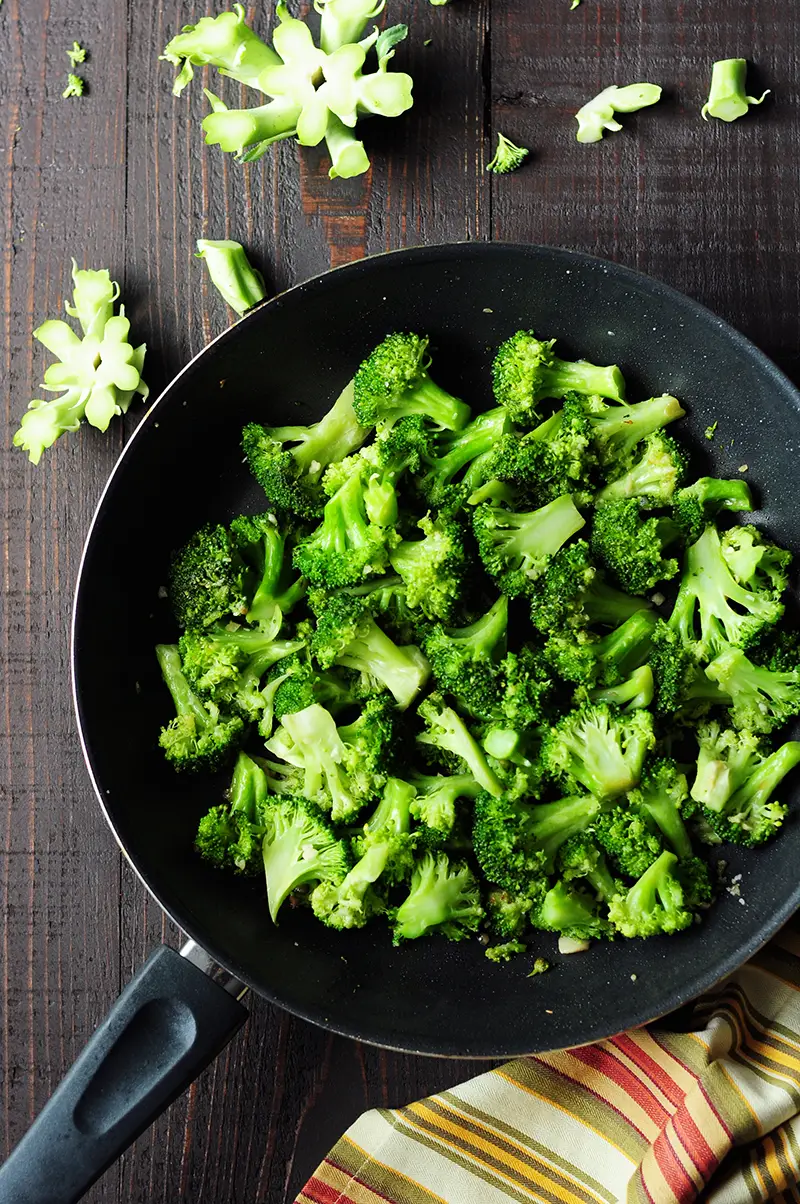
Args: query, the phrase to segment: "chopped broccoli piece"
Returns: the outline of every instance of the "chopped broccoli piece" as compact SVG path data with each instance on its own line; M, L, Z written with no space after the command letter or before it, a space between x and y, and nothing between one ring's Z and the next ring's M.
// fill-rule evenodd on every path
M579 398L574 394L567 394L561 410L526 434L510 433L499 439L485 466L486 475L494 479L485 486L488 495L485 499L479 494L468 499L472 505L482 500L513 500L515 495L512 490L503 495L496 482L511 483L525 498L529 495L540 504L566 493L573 493L579 504L589 503L594 493L590 478L595 464L595 457L588 421Z
M800 713L800 665L792 669L774 671L766 667L753 664L739 648L727 647L706 667L706 676L731 697L731 717L735 727L759 733L767 733L787 723Z
M503 791L498 777L490 766L484 753L468 730L460 716L451 708L446 706L439 695L431 695L421 703L418 709L419 717L426 723L426 730L417 737L417 743L434 750L442 757L446 765L458 772L463 772L463 762L474 779L490 794L498 797Z
M529 921L529 914L534 901L531 897L498 887L491 887L486 899L486 910L490 925L495 935L504 941L519 940L527 928Z
M617 685L646 663L651 653L653 633L658 621L651 611L643 609L635 613L601 639L581 630L568 629L550 636L545 645L544 654L562 679L588 686L600 683L606 686Z
M527 948L526 944L517 940L511 940L501 944L487 947L484 952L486 957L497 964L506 963L514 956L526 952Z
M542 753L543 763L551 775L569 789L580 785L601 800L611 799L627 791L637 784L640 778L645 755L655 742L652 715L647 710L637 710L623 716L602 703L583 706L563 717L545 737Z
M628 679L616 685L597 688L589 692L589 700L595 703L603 703L626 712L650 706L654 696L655 688L653 672L649 665L644 665L632 673Z
M280 721L285 714L301 710L315 703L323 705L334 714L351 704L360 702L363 698L363 693L354 682L348 681L345 676L332 670L321 671L314 667L305 648L285 658L270 673L269 681L280 680L273 697L274 717Z
M546 893L540 906L532 917L533 926L578 939L613 938L613 928L601 913L602 909L597 900L575 883L559 880Z
M703 716L713 705L726 706L730 705L730 697L719 685L708 678L699 663L695 650L684 644L678 632L659 618L653 631L650 661L655 683L655 710L661 715L677 715L689 719Z
M65 52L70 61L70 63L73 67L86 61L87 50L76 41L73 41L72 47Z
M685 775L679 771L677 764L671 758L658 758L647 766L638 788L629 793L630 806L640 808L659 829L664 839L681 860L692 857L692 844L682 817L689 799L688 787Z
M83 78L73 73L69 73L67 79L67 86L62 93L62 98L79 97L84 94L85 82Z
M552 351L555 340L541 341L531 331L520 330L502 344L495 357L492 370L495 397L498 405L505 408L513 422L520 425L529 425L538 419L537 404L547 398L560 399L571 393L595 395L623 402L625 390L624 380L618 366L600 367L585 361L565 361L554 356Z
M446 621L454 616L465 591L465 581L471 566L462 529L454 519L426 515L417 524L425 536L420 540L404 540L390 550L389 559L392 567L406 585L406 604L413 609L419 608L428 619Z
M203 633L189 631L182 636L179 645L183 671L189 683L202 697L222 706L231 708L246 720L258 720L264 708L265 700L260 691L261 680L273 665L302 647L302 641L273 640L271 632L248 628L229 629L216 626Z
M463 940L476 931L484 916L478 884L471 871L465 863L452 863L445 853L427 853L417 862L412 875L410 892L396 911L393 931L395 945L404 940L415 939L431 931L440 932L450 940Z
M234 765L233 775L228 793L231 812L242 816L251 823L257 823L268 795L268 782L266 774L261 766L244 753L240 752Z
M237 517L230 525L231 542L257 577L246 615L249 622L262 624L266 628L274 628L276 635L282 623L283 616L291 612L305 594L307 584L300 578L291 580L291 566L285 554L286 539L273 515L268 512L262 515Z
M772 591L761 589L754 578L752 589L742 585L734 578L723 555L719 533L714 526L708 526L698 541L687 550L681 583L669 624L680 636L685 645L696 650L701 657L715 654L723 650L726 644L745 648L756 642L765 629L779 621L783 613L783 605L773 597Z
M395 333L387 336L361 364L354 381L354 408L359 421L366 426L372 426L381 421L391 421L415 414L423 415L440 428L457 431L465 426L470 416L469 407L435 384L428 375L426 355L429 339L412 334Z
M706 122L710 116L726 122L733 122L748 112L750 106L762 104L770 90L765 90L760 99L746 94L747 63L745 59L735 58L714 62L712 69L712 75L709 96L701 111L701 115Z
M487 570L496 580L501 591L509 597L532 593L535 584L545 571L551 559L570 538L585 525L585 521L576 508L570 495L564 495L534 511L522 513L484 503L475 508L473 522L481 558Z
M552 803L532 804L504 795L495 798L485 791L476 798L473 843L475 855L486 878L501 888L534 899L541 891L542 882L553 870L559 849L566 841L587 829L601 811L598 801L591 796L581 795L562 799Z
M800 741L788 742L772 753L756 735L749 731L737 732L722 729L715 723L699 728L699 751L696 775L690 797L702 806L702 817L721 838L738 844L755 845L762 843L776 834L786 814L786 807L770 798L783 779L800 761Z
M659 86L649 83L636 83L622 87L613 85L605 89L579 109L575 116L578 123L577 140L582 143L593 143L601 140L606 131L617 132L624 128L615 118L615 112L630 113L655 104L661 99L662 90Z
M263 831L258 823L251 822L243 813L234 811L227 805L221 804L211 808L199 821L195 842L195 849L202 858L217 868L253 876L262 872L262 853Z
M175 618L180 626L189 630L199 630L210 626L229 616L242 617L249 609L249 600L246 594L246 567L231 536L224 526L207 524L194 534L172 559L169 572L168 593Z
M420 480L420 490L432 506L454 512L475 488L483 482L488 468L494 461L493 451L511 426L505 409L498 407L489 412L479 415L460 430L442 432L436 442L435 455L427 455L427 470Z
M454 830L456 819L456 805L459 799L475 799L482 788L469 774L423 775L414 773L408 780L417 792L410 805L411 814L418 824L416 831L422 845L429 848L439 848Z
M658 858L663 850L663 842L648 815L638 808L631 806L625 798L601 813L593 824L593 832L596 839L622 873L630 877L637 878Z
M638 498L643 506L656 507L669 504L686 471L688 458L686 452L670 437L659 431L645 438L641 456L629 469L604 486L596 496L595 503L600 506L630 498Z
M167 759L178 771L201 772L214 772L222 766L236 750L244 735L244 725L241 717L224 714L215 703L201 701L191 688L183 672L178 647L173 645L157 645L156 654L164 681L173 699L176 715L160 732L159 743Z
M436 624L426 637L424 647L440 690L454 695L473 714L481 714L487 699L487 691L491 690L495 669L507 651L508 598L501 596L484 616L466 627L455 629Z
M754 589L760 589L771 593L778 600L788 586L788 571L792 558L790 552L766 541L760 532L752 526L738 526L725 531L721 539L721 550L728 567L739 584Z
M498 132L498 143L494 156L487 165L485 169L496 174L506 174L519 168L530 152L527 148L517 146L500 132ZM432 0L433 3L443 3L447 0Z
M346 929L363 927L371 917L385 910L385 902L377 888L378 884L388 886L404 879L411 871L413 864L413 840L409 831L409 806L415 790L406 782L393 778L387 781L382 800L372 818L365 824L363 836L359 840L359 858L340 883L323 880L311 894L311 905L316 917L333 929Z
M634 594L644 594L660 583L671 579L679 572L679 562L665 554L680 536L680 528L669 518L647 517L642 513L639 500L632 498L604 505L596 512L593 525L591 543L592 552L609 570L624 589Z
M608 404L597 398L587 398L585 407L600 461L606 468L627 471L631 468L630 458L641 441L661 430L665 426L685 415L684 409L675 397L666 394L633 404Z
M609 916L616 929L624 936L630 938L669 934L682 930L693 923L693 912L687 907L683 888L677 875L678 859L674 853L665 850L645 871L631 889L624 895L618 895L610 903Z
M288 896L300 886L312 882L342 882L349 868L350 856L346 843L337 839L324 814L302 797L275 800L263 809L263 859L270 916L275 923L279 909Z
M749 512L753 510L752 497L747 483L741 479L726 480L704 477L678 491L673 500L673 518L680 526L688 543L695 543L705 529L707 518L721 511L736 511Z
M366 681L375 683L374 689L388 689L401 709L407 708L426 684L430 671L426 658L416 645L398 646L376 624L358 598L334 594L318 620L312 643L312 652L322 668L326 669L335 663L361 674Z
M363 444L370 430L360 425L353 410L353 386L351 382L343 391L330 411L318 422L309 426L266 428L257 423L250 423L244 428L242 440L245 455L252 474L264 490L271 505L282 514L315 519L322 511L325 499L319 482L327 465L337 462L355 451Z
M382 528L369 521L365 501L366 472L353 472L324 506L322 523L311 535L297 544L293 556L295 564L311 582L329 589L356 584L366 577L384 572L388 563L389 547L397 538L393 528Z
M532 622L545 636L569 628L584 628L588 625L597 624L618 625L638 612L649 609L651 603L640 597L632 597L608 585L591 561L588 542L579 540L559 550L551 559L545 574L539 578L529 596Z
M205 261L211 280L223 298L240 316L266 297L266 289L262 275L252 267L241 244L232 240L214 240L198 239L197 244L197 257Z

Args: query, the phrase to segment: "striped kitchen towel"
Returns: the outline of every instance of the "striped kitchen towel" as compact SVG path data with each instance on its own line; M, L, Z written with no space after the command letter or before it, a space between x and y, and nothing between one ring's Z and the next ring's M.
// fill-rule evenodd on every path
M699 1199L714 1204L760 1204L764 1201L800 1201L800 924L796 919L746 965L696 1001L678 1033L658 1024L577 1049L521 1058L445 1092L399 1109L378 1109L365 1114L344 1134L298 1197L295 1204L498 1204L539 1201L549 1204L682 1204Z

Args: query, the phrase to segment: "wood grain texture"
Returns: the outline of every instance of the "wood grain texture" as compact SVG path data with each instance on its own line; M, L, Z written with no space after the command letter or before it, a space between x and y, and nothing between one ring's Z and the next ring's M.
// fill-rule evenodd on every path
M134 330L150 347L147 377L156 391L230 319L192 253L197 236L244 241L275 290L364 254L417 243L493 238L568 245L639 267L704 301L743 330L799 378L800 40L792 7L783 0L683 0L587 0L573 13L565 0L458 0L440 9L423 0L390 0L390 21L408 20L412 35L397 59L415 75L417 105L401 122L372 122L364 132L374 170L360 181L328 181L325 154L284 145L244 170L200 140L204 101L198 85L173 99L170 70L156 55L181 25L211 10L195 0L108 0L94 7L77 0L5 0L0 11L0 102L3 108L3 437L0 453L2 543L0 777L0 1155L17 1140L117 993L157 941L181 939L122 861L92 795L80 756L69 696L67 639L71 594L83 539L96 499L137 413L114 425L105 437L89 430L61 441L34 470L9 443L19 414L35 391L45 363L30 330L60 309L72 253L86 266L109 266L120 283ZM249 1024L233 1045L86 1197L94 1204L288 1202L342 1129L367 1106L399 1104L474 1074L478 1065L393 1055L334 1038L253 999ZM573 111L602 86L646 78L665 85L664 104L625 121L625 132L591 148L575 143ZM759 113L731 127L698 119L713 59L738 53L758 62L752 86L772 86L775 96ZM534 150L524 169L505 178L484 171L498 129ZM85 99L62 101L67 48L75 37L90 48ZM261 32L270 27L268 5L249 12Z

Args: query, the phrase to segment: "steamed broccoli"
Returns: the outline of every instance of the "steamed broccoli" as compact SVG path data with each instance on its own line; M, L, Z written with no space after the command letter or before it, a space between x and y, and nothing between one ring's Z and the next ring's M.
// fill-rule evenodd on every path
M607 467L627 471L631 468L629 458L642 440L654 434L670 423L684 416L685 412L677 398L666 394L633 404L607 404L598 398L586 398L585 407L601 464Z
M296 797L273 801L263 809L263 859L270 916L276 923L278 911L287 897L300 886L312 882L341 883L350 867L350 854L345 842L338 839L323 813L303 798Z
M543 879L553 872L560 847L571 838L585 831L600 813L598 800L589 795L579 795L544 804L531 804L504 794L495 798L485 791L476 798L473 845L476 858L487 879L501 888L533 898L540 892Z
M323 670L335 664L358 672L367 683L374 683L375 690L388 689L401 709L407 708L426 684L431 669L426 659L416 645L398 646L376 624L358 598L340 595L332 597L319 618L312 640L312 653Z
M769 592L778 600L788 586L788 570L792 557L790 552L767 541L754 526L737 526L726 531L721 537L721 550L728 567L739 584Z
M487 475L491 475L486 466L494 461L491 454L510 427L508 413L499 407L476 417L462 429L454 431L446 430L439 435L435 446L436 454L427 456L427 467L419 482L420 491L433 507L456 510L475 488L483 483Z
M654 673L649 665L644 665L637 669L624 681L612 686L599 687L589 691L589 699L594 703L603 703L620 709L624 712L650 707L655 693Z
M669 624L677 632L686 646L696 649L700 657L716 655L728 644L745 649L756 641L766 628L777 623L783 614L783 605L774 598L772 591L764 590L756 578L746 584L740 584L733 576L722 553L720 537L716 527L708 526L698 541L687 550L681 582Z
M365 499L366 468L359 472L354 471L324 506L322 523L313 533L296 545L293 556L294 563L311 582L330 590L361 582L367 577L385 572L391 546L398 538L393 528L382 528L371 522L367 514Z
M687 542L694 543L700 538L708 520L720 511L753 511L753 502L748 485L743 479L723 480L703 476L689 486L683 488L673 497L673 518L680 526Z
M648 815L641 809L630 805L626 797L618 801L614 806L604 809L593 824L594 837L621 873L632 878L638 878L660 855L664 847L663 840Z
M540 905L532 915L532 922L535 927L583 940L597 938L613 938L613 929L603 914L605 908L588 892L572 881L568 882L559 880L546 893Z
M643 811L660 831L664 839L681 860L692 857L692 844L683 819L690 798L685 775L679 771L677 764L669 758L659 758L647 765L638 788L630 792L628 796L630 805Z
M591 546L593 554L605 565L623 588L633 594L644 594L662 582L669 580L679 572L678 560L665 554L680 536L680 530L670 518L645 517L636 498L606 504L596 512L592 530Z
M758 845L775 835L786 814L786 807L770 798L783 779L800 761L800 741L787 742L771 754L762 740L751 732L724 730L716 723L699 728L699 751L696 776L691 791L691 798L701 805L704 818L722 838L743 845Z
M156 654L164 681L173 699L176 715L160 732L159 743L167 759L179 771L216 772L236 750L244 735L244 722L239 716L226 714L212 701L201 701L191 688L183 672L178 647L173 645L157 645Z
M510 597L531 593L537 580L543 575L551 559L572 536L585 525L585 521L576 508L570 495L563 495L535 511L522 513L485 503L476 507L472 518L481 558L488 572L495 578L501 591Z
M379 888L400 882L410 873L413 865L413 839L410 834L410 818L409 805L414 795L414 788L400 779L392 778L387 781L382 799L370 820L364 825L363 834L357 841L359 858L341 882L323 881L312 892L311 905L316 917L333 929L362 928L372 916L385 910L386 905Z
M502 940L511 941L517 940L524 934L529 922L529 915L534 901L531 897L498 887L492 887L487 895L485 904L487 916L494 934Z
M369 433L369 427L360 425L353 408L353 383L346 386L334 405L320 421L310 426L268 428L253 422L244 427L242 439L244 452L251 472L263 489L272 507L282 514L315 519L322 511L325 497L319 485L324 469L354 452L363 444Z
M529 595L532 621L539 631L546 635L568 628L583 628L595 624L618 625L635 614L650 607L650 602L640 597L632 597L610 586L592 563L587 542L580 540L560 549L551 559L544 576L539 578Z
M500 781L488 761L486 756L475 740L458 714L444 703L439 695L430 695L418 707L418 715L426 723L426 730L417 736L417 742L425 749L436 750L429 755L440 758L448 768L452 768L455 772L462 773L465 765L472 776L489 794L499 796L502 792Z
M426 853L416 864L412 875L410 892L395 913L393 931L394 943L409 939L415 939L431 931L440 932L450 940L463 940L476 931L484 916L478 883L466 863L452 863L444 853Z
M269 803L267 777L263 769L245 754L240 752L236 761L228 794L229 804L213 806L199 822L195 846L202 857L219 868L225 868L251 875L262 873L263 810Z
M253 516L241 516L233 520L230 527L230 536L233 544L256 577L246 616L249 622L274 625L276 634L285 615L291 612L305 594L306 585L302 578L292 579L289 562L285 554L286 538L273 514L269 513Z
M641 456L631 467L602 488L596 496L595 501L598 506L630 498L637 498L644 506L653 507L668 505L685 474L688 460L686 452L670 437L659 431L646 437Z
M730 697L719 685L708 678L700 664L694 648L684 644L680 634L659 618L652 633L650 661L655 683L655 710L662 715L678 715L686 719L696 718L705 714L713 705L726 706L730 704Z
M687 906L683 888L676 872L678 860L674 853L665 850L646 870L626 894L616 896L611 902L609 908L609 918L619 932L629 938L654 936L660 934L670 934L690 926L693 922L693 913Z
M491 690L496 667L505 655L507 647L508 600L502 595L487 612L475 622L463 628L449 629L437 623L426 636L424 648L440 690L452 694L473 714L480 714Z
M734 727L760 733L767 733L787 723L800 713L800 664L791 669L774 671L766 667L753 664L739 648L727 647L706 667L706 676L731 698L731 716Z
M610 398L622 403L625 393L625 383L617 366L599 367L585 361L564 361L553 355L554 340L544 341L537 339L532 331L520 330L503 343L496 354L492 367L494 394L498 405L506 409L513 423L524 426L530 425L538 420L537 404L545 398L559 399L572 392Z
M428 619L447 621L453 617L464 596L466 579L471 568L471 562L465 544L464 533L456 520L442 517L432 518L428 513L417 524L425 538L413 540L403 540L390 550L389 556L390 564L406 586L406 604L413 609L419 608Z
M169 571L168 594L175 617L180 626L192 630L202 629L230 616L239 617L247 613L250 601L245 588L247 569L227 529L220 524L207 524L198 530L173 557Z
M562 679L586 686L601 684L607 686L617 685L646 663L651 654L653 633L658 621L652 611L641 609L600 639L581 629L568 628L549 637L544 646L544 655Z
M470 414L469 407L435 384L429 376L427 350L429 339L412 334L393 333L387 336L361 364L354 380L353 406L358 419L364 426L372 426L381 421L395 421L409 415L423 415L440 428L457 431L467 424Z
M333 670L319 670L312 663L306 647L285 658L270 670L268 684L278 680L272 699L274 716L278 721L286 714L301 710L315 703L323 705L335 715L348 705L362 701L364 694L355 681L348 680L346 671L339 673Z
M610 799L624 793L638 783L646 753L654 745L653 720L649 711L637 710L622 716L604 704L583 706L563 717L545 737L542 752L543 763L551 775L569 789L580 785L601 800Z
M189 631L180 638L179 647L183 671L189 683L203 698L232 709L246 720L258 720L266 701L261 693L261 681L271 667L284 658L298 651L303 645L302 641L273 640L271 630L263 631L257 628L230 628L218 626L201 633Z
M461 799L475 799L482 788L470 774L424 775L415 773L408 778L416 793L410 805L411 816L417 821L416 833L422 845L431 848L439 848L453 831L456 821L456 804Z

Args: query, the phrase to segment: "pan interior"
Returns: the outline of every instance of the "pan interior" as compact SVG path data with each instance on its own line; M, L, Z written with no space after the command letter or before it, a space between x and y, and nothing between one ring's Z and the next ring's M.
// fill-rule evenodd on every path
M170 551L203 521L263 509L263 497L244 468L238 439L244 422L305 423L320 418L370 347L392 329L410 329L430 334L435 378L479 410L491 404L489 369L493 347L521 326L559 340L559 352L622 366L633 400L667 390L681 397L690 413L682 425L697 454L696 469L732 477L746 463L763 507L754 518L796 553L799 549L800 493L785 488L794 475L800 436L800 397L790 384L759 352L710 313L644 277L598 260L550 249L477 244L394 253L352 265L300 286L247 316L199 356L171 385L138 430L109 482L88 543L76 604L73 662L79 717L92 776L108 817L132 863L167 911L223 964L268 998L317 1023L376 1044L443 1055L505 1056L583 1043L644 1022L679 1005L747 958L799 904L800 825L791 819L774 845L742 856L725 852L732 873L741 873L745 905L724 894L702 923L679 937L596 946L587 954L560 959L554 971L529 981L530 957L499 968L485 958L480 943L421 940L393 950L385 926L336 935L302 912L284 909L278 928L270 925L262 886L217 874L192 854L197 817L220 798L226 781L176 777L156 749L157 730L170 711L153 656L153 645L177 635L161 596ZM531 955L552 955L555 938L538 933L528 945ZM702 433L714 420L719 423L713 444Z

